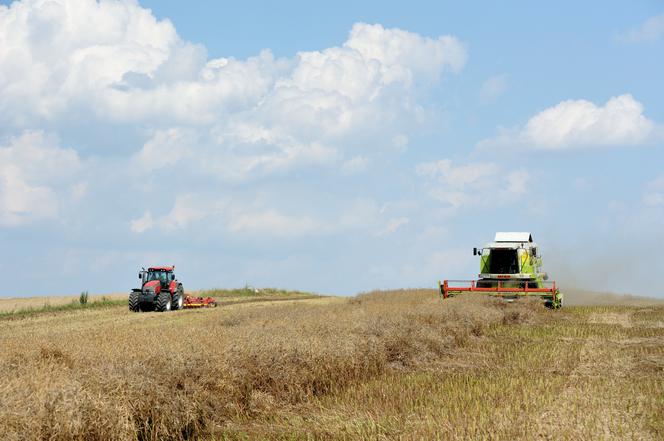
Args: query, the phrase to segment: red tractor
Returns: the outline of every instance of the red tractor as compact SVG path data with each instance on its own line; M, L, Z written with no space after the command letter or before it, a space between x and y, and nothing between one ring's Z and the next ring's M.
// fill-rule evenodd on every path
M183 287L181 283L176 279L174 272L174 266L168 267L151 267L146 270L143 268L138 275L141 282L141 288L132 289L128 302L129 310L134 312L155 310L160 312L183 309L185 298Z

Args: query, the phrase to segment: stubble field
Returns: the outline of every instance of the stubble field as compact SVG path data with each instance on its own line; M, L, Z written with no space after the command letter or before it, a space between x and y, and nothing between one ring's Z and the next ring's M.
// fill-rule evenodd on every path
M301 293L250 294L219 292L221 306L215 309L156 313L129 313L124 306L2 315L0 319L0 431L5 439L115 439L119 440L218 439L664 439L664 305L644 302L593 306L571 306L555 312L531 302L507 304L487 298L465 297L441 302L434 290L402 290L364 294L353 298L315 297Z

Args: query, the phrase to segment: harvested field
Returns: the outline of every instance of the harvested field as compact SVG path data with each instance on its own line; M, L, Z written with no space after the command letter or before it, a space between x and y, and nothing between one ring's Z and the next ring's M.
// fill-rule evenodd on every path
M177 439L661 439L664 435L664 311L663 305L570 307L554 312L532 302L506 304L491 298L461 297L441 302L433 290L405 290L365 294L352 298L293 296L279 299L279 293L254 297L228 296L229 303L216 309L134 314L121 307L31 315L18 320L0 320L0 364L6 374L0 381L0 431L6 439Z

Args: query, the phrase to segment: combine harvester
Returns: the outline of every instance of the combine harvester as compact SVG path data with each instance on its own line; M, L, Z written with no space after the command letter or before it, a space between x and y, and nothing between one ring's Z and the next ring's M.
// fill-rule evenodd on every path
M563 301L563 295L557 287L555 281L548 281L548 275L541 270L543 260L539 254L537 244L533 242L532 235L526 232L497 232L493 241L481 249L473 248L473 255L480 255L480 269L479 280L475 281L463 280L446 280L442 283L438 282L441 295L445 299L461 293L470 292L480 293L502 298L511 301L524 297L540 297L548 307L556 309L562 307Z
M182 283L177 280L174 273L175 266L165 267L151 267L146 270L144 268L137 274L141 282L141 288L133 289L129 296L128 302L129 310L134 312L149 311L157 311L162 312L183 309L207 307L216 307L216 300L211 297L194 297L190 295L185 295Z

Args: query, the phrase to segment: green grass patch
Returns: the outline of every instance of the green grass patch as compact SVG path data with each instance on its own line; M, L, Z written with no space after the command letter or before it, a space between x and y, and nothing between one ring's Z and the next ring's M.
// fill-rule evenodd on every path
M21 308L9 311L0 312L0 320L13 319L19 319L33 316L43 314L74 311L115 307L128 305L126 299L102 299L90 302L82 303L77 299L73 300L69 303L57 305L53 305L46 303L40 307L31 307Z
M250 286L246 286L241 288L232 288L228 289L222 288L217 288L200 291L198 295L205 297L207 296L219 298L255 297L308 297L315 296L318 294L294 290L288 290L273 288L255 288Z

